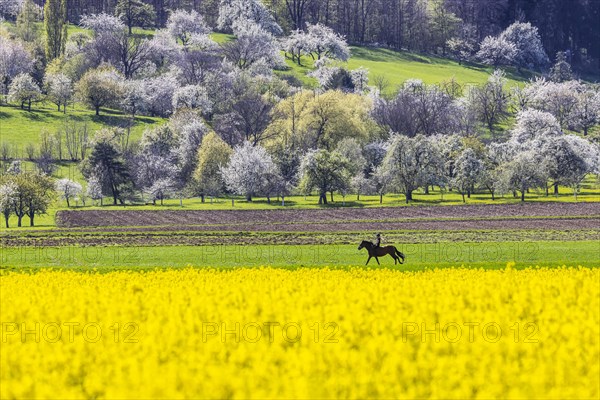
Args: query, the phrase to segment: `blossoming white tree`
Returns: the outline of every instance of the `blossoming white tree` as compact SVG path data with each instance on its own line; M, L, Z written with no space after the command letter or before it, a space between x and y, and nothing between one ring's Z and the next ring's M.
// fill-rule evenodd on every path
M59 179L56 183L56 190L59 194L61 198L67 202L67 207L70 207L70 201L76 198L82 194L82 185L67 178L62 178L64 179Z
M267 183L267 176L270 174L277 174L275 165L271 157L264 148L259 145L254 146L247 140L244 144L235 148L227 166L221 169L227 188L232 192L239 195L244 195L248 201L252 201L253 196L263 193Z

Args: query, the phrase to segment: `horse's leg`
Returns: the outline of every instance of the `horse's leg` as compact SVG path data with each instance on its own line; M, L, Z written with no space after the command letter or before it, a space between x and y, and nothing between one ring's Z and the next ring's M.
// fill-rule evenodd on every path
M377 256L375 257L378 264L379 266L380 264L380 263Z
M387 255L390 255L394 260L394 264L396 264L396 257L394 253L395 252L388 252Z
M365 265L369 265L368 264L371 258L371 256L369 256L367 261Z
M398 259L398 261L401 263L399 264L403 264L404 257L403 254L394 247L395 254ZM399 260L402 259L402 261Z

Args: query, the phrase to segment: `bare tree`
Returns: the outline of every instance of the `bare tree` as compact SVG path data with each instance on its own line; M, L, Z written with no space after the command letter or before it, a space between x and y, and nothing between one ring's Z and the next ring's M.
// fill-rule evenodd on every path
M65 144L71 160L76 161L85 159L89 145L89 135L87 123L79 123L75 120L66 120L64 124L63 131L65 135Z
M505 74L502 71L496 70L484 85L472 87L469 93L469 100L472 106L476 109L480 119L487 127L492 134L496 125L507 117L509 94L503 89L506 82Z

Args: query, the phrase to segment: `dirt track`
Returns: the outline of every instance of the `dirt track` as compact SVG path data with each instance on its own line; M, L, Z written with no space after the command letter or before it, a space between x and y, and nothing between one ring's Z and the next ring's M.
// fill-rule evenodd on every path
M249 231L264 232L305 232L309 231L340 232L371 230L439 230L500 229L595 229L600 227L600 203L527 203L516 205L432 206L358 209L354 208L318 210L264 210L166 211L149 211L110 210L92 211L62 211L57 214L57 225L64 228L111 227L116 230L127 227L151 227L147 230L166 230L214 231L241 232Z

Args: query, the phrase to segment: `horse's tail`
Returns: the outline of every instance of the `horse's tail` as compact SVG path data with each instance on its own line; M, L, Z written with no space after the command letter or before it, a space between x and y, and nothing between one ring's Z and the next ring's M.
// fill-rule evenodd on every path
M406 261L405 260L405 255L401 252L395 247L394 248L396 255L400 257L401 259L402 257L402 262Z

